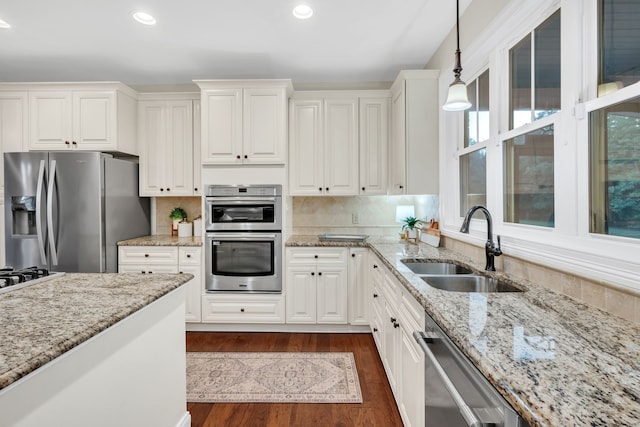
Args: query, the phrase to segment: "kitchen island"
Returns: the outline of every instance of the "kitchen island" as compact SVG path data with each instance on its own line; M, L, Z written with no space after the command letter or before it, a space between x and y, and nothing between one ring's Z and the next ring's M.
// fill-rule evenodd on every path
M0 295L0 417L2 426L30 426L53 425L78 426L149 425L172 427L189 425L189 415L186 411L184 304L184 284L191 279L192 275L158 274L68 274L60 277Z
M366 243L320 242L316 236L293 235L286 243L289 247L346 246L368 246L374 254L419 303L517 412L533 426L640 426L640 327L636 324L591 307L548 289L540 284L522 280L499 273L491 273L494 277L511 279L525 292L487 293L450 292L431 287L409 269L401 260L423 258L452 261L464 264L481 273L484 267L484 259L474 260L447 249L407 243L394 238L371 239Z

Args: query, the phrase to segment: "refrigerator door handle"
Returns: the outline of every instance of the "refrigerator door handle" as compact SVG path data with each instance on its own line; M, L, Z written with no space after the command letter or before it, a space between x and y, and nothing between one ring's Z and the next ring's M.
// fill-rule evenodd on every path
M40 160L37 182L36 199L36 233L38 242L38 246L41 259L43 265L47 266L47 261L46 257L41 214L42 208L42 193L44 185L45 160Z
M56 169L56 159L51 161L50 169L47 198L47 216L48 234L50 247L51 259L51 264L57 266L58 262L57 252L56 247L56 243L54 238L53 215L53 197L55 181Z

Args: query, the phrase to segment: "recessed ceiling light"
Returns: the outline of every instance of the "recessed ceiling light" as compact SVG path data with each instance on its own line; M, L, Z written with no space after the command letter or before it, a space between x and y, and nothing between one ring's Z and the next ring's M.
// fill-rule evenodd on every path
M313 10L310 6L302 4L297 6L293 9L293 14L296 18L301 19L306 19L310 18L313 14Z
M1 19L0 20L0 29L7 29L11 28L10 24L7 22Z
M133 12L132 17L138 22L145 25L155 25L157 21L156 20L153 16L145 12Z

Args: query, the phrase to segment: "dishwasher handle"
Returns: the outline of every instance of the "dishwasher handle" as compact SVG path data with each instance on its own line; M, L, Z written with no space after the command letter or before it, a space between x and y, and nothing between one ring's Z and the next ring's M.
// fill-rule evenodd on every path
M434 367L436 372L445 386L459 410L462 416L469 427L476 427L487 426L491 424L482 423L465 401L441 365L437 360L434 354L428 346L427 340L439 339L428 337L421 331L414 331L413 336L427 357Z

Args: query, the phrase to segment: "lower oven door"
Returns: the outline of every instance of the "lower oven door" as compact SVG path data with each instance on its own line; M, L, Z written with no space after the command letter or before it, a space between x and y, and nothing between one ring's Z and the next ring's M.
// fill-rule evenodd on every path
M206 288L208 292L222 291L245 292L282 292L282 243L281 232L208 232L206 236Z

